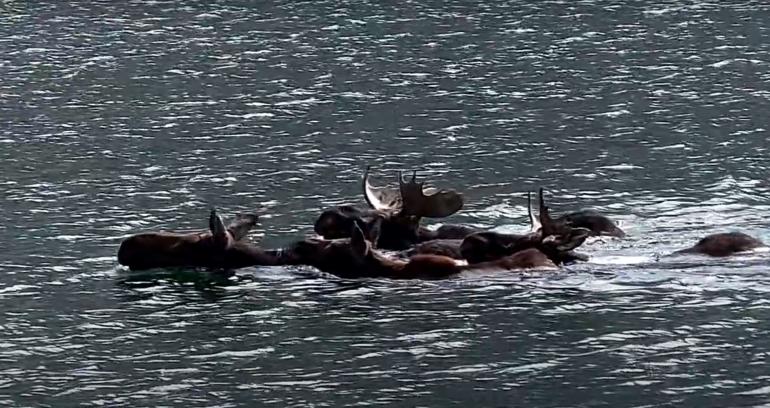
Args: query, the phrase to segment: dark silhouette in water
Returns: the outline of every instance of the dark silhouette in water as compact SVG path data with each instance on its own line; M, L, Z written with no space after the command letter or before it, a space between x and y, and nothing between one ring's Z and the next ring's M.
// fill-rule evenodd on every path
M588 261L588 256L574 252L570 249L579 247L591 233L586 228L574 228L563 235L559 236L559 240L544 238L539 234L518 235L514 234L504 234L493 232L484 232L471 235L461 242L460 251L463 258L467 260L469 264L473 264L487 262L511 255L520 251L530 249L536 249L545 254L556 265L578 261Z
M561 223L566 223L577 228L585 228L591 231L592 236L611 236L621 238L626 236L625 232L621 229L608 217L594 210L583 210L563 215L556 218L554 222Z
M533 214L531 200L531 194L528 194L528 211L530 222L530 233L525 235L505 234L459 226L449 226L451 231L459 227L461 234L456 234L456 238L447 238L433 239L416 244L404 253L409 256L420 254L432 254L449 256L458 259L465 259L473 263L492 260L511 254L519 250L534 247L540 238L540 221ZM467 251L468 246L472 246L474 242L479 240L500 242L496 246L488 242L478 245L478 253L485 258L477 258L474 254ZM513 242L521 241L522 245L515 248L506 249ZM463 254L463 245L464 241L467 253ZM524 244L525 241L531 243L528 245ZM508 241L506 244L501 241Z
M692 247L677 251L673 254L701 254L716 257L720 257L729 256L741 252L749 251L756 248L766 246L763 242L746 234L738 232L730 232L726 233L720 233L709 235L701 239Z
M567 253L583 243L590 233L587 229L554 224L542 199L541 191L540 221L544 226L541 231L527 238L528 245L517 247L506 247L511 252L490 254L485 261L462 266L450 257L433 254L418 254L406 259L396 259L388 257L372 247L358 223L353 224L351 237L331 240L319 239L308 239L294 244L289 250L300 263L309 265L344 278L379 277L398 279L439 279L458 274L464 271L487 270L505 270L544 267L555 267L563 262Z
M354 222L358 224L368 238L372 238L369 232L371 224L382 218L381 233L377 241L371 241L376 248L395 250L406 250L418 244L433 240L461 240L472 234L484 231L473 227L458 225L444 225L436 230L431 230L420 225L421 218L442 218L450 216L461 209L463 205L463 196L454 191L438 191L424 187L422 183L416 182L416 174L407 182L398 174L399 189L373 186L369 180L369 166L363 174L362 186L363 194L370 208L362 208L351 205L342 205L323 211L315 223L314 228L317 233L327 239L348 238ZM624 237L625 233L609 218L594 210L582 210L554 218L555 222L589 230L592 235L601 235ZM457 250L443 246L437 242L423 245L410 253L460 253Z
M118 251L118 262L132 270L142 270L167 267L202 267L224 269L233 269L256 265L274 265L292 263L291 255L281 250L263 250L242 240L257 223L257 215L240 215L227 227L213 209L209 218L209 231L194 233L153 232L137 234L127 238L122 242Z
M314 224L314 230L325 239L332 239L349 238L354 224L358 224L364 232L366 236L376 247L381 236L382 223L386 223L389 230L389 235L398 235L394 230L398 225L388 222L388 216L376 210L370 209L364 209L350 205L342 205L323 211ZM373 233L376 229L377 233Z

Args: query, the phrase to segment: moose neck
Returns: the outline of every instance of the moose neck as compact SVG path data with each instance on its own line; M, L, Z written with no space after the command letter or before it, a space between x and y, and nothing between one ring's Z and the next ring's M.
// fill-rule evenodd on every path
M379 248L391 250L404 250L419 242L419 225L420 219L416 217L406 215L396 214L386 218L382 224L381 231L377 244Z

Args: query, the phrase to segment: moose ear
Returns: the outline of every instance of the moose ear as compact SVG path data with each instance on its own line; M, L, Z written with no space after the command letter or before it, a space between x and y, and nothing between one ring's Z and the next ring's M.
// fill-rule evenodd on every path
M368 255L370 245L367 241L363 231L356 221L353 226L351 234L350 242L353 252L357 255L364 256Z
M229 247L232 241L232 237L226 227L221 217L217 214L216 210L212 208L210 213L209 220L209 228L212 235L213 241L217 247L225 248Z
M210 212L209 223L209 227L210 231L213 236L218 237L225 235L227 232L226 227L221 217L217 213L215 208L212 208Z

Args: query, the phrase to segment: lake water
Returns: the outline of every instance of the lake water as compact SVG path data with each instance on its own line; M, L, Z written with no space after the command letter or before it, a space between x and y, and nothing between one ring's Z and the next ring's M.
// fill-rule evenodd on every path
M742 230L770 242L770 194L768 148L770 81L770 6L759 0L424 2L250 2L228 1L26 2L9 0L0 4L0 400L1 406L218 406L529 406L546 407L759 406L770 403L769 254L757 253L725 260L659 257L717 231ZM619 219L629 238L592 241L582 248L593 260L554 272L508 273L435 282L343 281L307 268L249 268L230 279L215 279L203 272L173 271L134 275L117 266L115 251L124 236L146 230L204 228L210 205L224 213L259 211L264 215L254 237L267 247L281 247L309 233L318 210L341 202L360 202L360 174L371 163L380 182L394 179L394 171L417 169L432 185L463 191L468 205L450 221L515 231L526 229L526 191L546 187L555 213L592 207Z

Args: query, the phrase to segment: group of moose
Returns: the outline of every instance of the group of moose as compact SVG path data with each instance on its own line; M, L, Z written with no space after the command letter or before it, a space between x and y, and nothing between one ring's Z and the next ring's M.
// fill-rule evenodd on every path
M535 217L530 194L528 203L531 231L525 234L507 234L458 225L444 225L433 231L420 224L422 218L445 218L459 211L464 203L462 195L454 191L427 188L413 176L408 181L398 172L398 187L377 187L370 184L368 167L363 176L362 187L368 208L345 205L322 211L313 228L320 237L307 238L281 249L263 249L244 239L257 222L257 215L238 215L227 227L214 209L210 213L209 230L196 233L149 232L130 236L122 242L118 251L118 261L132 270L175 267L199 267L224 270L263 265L307 265L344 278L441 279L457 275L465 271L509 270L535 268L554 268L562 264L588 260L587 256L573 251L590 236L605 235L621 238L626 235L611 219L595 211L584 210L552 218L540 188L538 195L538 213ZM739 232L711 234L692 247L676 252L720 256L726 256L764 246L760 240Z

